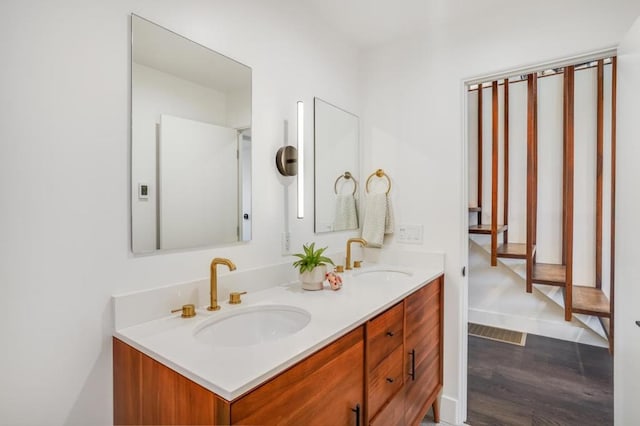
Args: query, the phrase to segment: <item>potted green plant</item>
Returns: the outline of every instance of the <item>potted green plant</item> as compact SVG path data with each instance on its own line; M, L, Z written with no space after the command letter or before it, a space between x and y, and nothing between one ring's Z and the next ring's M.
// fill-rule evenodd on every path
M303 289L308 290L322 290L327 269L326 264L334 265L333 261L329 258L322 255L327 247L315 250L315 242L308 245L303 245L303 253L297 253L293 255L300 259L292 263L294 267L298 268Z

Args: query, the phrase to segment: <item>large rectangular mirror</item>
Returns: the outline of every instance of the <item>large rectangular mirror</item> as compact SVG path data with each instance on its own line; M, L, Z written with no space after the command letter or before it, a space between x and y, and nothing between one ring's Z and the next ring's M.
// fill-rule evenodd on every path
M359 174L359 121L357 116L318 98L314 98L314 143L315 177L314 189L315 195L315 232L320 233L355 229L359 228L357 206L361 180Z
M131 86L131 128L132 248L134 253L146 253L159 250L221 245L251 240L251 69L244 65L136 15L132 15Z

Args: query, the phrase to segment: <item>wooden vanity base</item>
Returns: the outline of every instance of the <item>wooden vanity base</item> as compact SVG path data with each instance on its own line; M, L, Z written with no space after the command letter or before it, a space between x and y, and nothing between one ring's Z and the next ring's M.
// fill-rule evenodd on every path
M202 425L255 424L268 425L324 425L329 424L352 425L418 425L432 405L435 421L440 422L439 397L443 381L443 326L443 277L440 276L392 307L264 383L232 401L227 401L118 339L113 337L114 401L114 425L164 425L179 424Z

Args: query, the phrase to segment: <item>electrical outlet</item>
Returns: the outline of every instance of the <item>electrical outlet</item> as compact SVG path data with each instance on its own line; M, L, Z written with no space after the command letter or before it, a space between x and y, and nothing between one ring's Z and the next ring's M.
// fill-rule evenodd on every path
M283 232L281 236L281 251L282 255L290 255L291 253L291 236L290 232Z
M398 232L398 242L402 243L415 244L422 244L423 240L423 225L400 225Z

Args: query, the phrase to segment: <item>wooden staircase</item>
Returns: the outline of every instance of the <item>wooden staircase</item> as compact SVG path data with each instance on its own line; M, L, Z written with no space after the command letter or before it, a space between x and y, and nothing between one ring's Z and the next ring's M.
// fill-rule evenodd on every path
M544 284L533 284L533 290L532 294L538 294L544 296L550 304L556 305L564 312L565 306L564 291L563 287ZM584 313L573 312L573 318L584 326L603 339L607 340L609 325L600 321L598 317ZM521 259L505 258L499 258L499 264L519 278L523 284L526 282L526 265ZM490 259L490 246L483 236L470 236L469 241L487 255L487 259ZM564 314L562 314L562 318L564 321Z
M597 61L597 92L596 213L596 250L595 269L596 281L594 286L575 285L573 276L574 220L574 134L575 66L568 66L563 69L563 105L562 252L561 264L537 263L536 258L538 195L538 73L527 75L527 152L526 241L521 243L508 242L509 147L509 79L504 80L503 192L502 223L498 225L498 177L499 140L498 111L498 81L491 82L492 103L491 224L482 224L482 90L483 84L478 84L478 151L477 206L469 207L469 213L477 213L477 223L469 226L469 234L489 235L491 239L490 252L492 266L496 266L498 258L525 260L526 268L525 282L527 292L532 293L535 284L560 287L562 291L565 320L570 322L575 313L599 317L609 340L610 349L613 353L614 270L613 266L615 225L615 177L616 57L611 59L612 71L611 148L611 249L610 300L602 289L603 200L604 118L603 98L604 86L604 60ZM502 233L502 243L498 244L498 235Z

